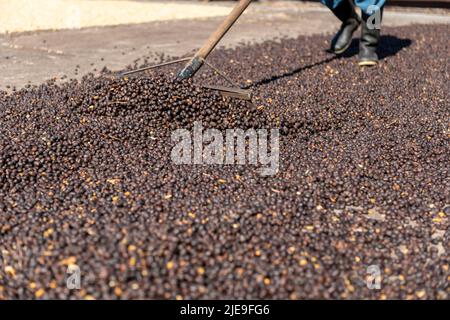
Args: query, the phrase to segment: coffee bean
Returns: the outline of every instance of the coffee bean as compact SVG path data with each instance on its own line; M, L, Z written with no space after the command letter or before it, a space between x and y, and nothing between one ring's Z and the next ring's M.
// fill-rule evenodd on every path
M0 299L27 298L146 299L266 299L343 298L448 299L449 255L448 118L448 25L384 28L380 52L385 54L377 67L359 70L354 57L335 57L323 51L327 36L302 37L216 50L208 60L234 80L254 90L253 102L221 97L220 93L202 88L201 83L227 84L205 66L195 78L181 82L174 80L179 64L121 79L105 68L99 77L92 74L60 84L53 81L12 92L0 92ZM190 128L199 120L206 129L281 128L279 172L274 176L260 176L255 165L175 165L171 159L173 129ZM68 267L79 266L82 290L70 290L66 285ZM381 277L381 290L369 290L366 279L370 265L379 269ZM168 56L148 56L133 62L127 69L168 60Z

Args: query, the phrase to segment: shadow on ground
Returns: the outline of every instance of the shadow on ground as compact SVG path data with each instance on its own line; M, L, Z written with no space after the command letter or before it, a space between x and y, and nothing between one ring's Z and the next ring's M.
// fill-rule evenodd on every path
M388 57L392 56L396 54L404 48L409 47L412 43L412 39L402 39L395 36L389 35L382 35L380 39L380 43L377 52L380 59L381 60ZM348 58L352 57L358 54L359 48L359 39L353 39L351 44L347 51L339 57Z
M262 85L287 77L289 77L305 70L324 64L328 63L336 59L344 58L345 59L350 58L358 54L359 48L359 39L353 39L351 44L349 48L341 55L335 55L314 63L303 66L282 74L272 76L269 78L262 79L256 82L249 86L246 86L245 89ZM396 55L398 52L412 44L412 39L402 39L395 36L389 35L382 35L380 39L380 43L377 52L379 56L380 60L384 59L388 57Z

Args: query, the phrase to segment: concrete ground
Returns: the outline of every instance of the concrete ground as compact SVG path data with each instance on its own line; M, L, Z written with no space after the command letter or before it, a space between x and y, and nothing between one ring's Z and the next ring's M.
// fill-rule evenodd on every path
M0 72L1 76L0 89L20 88L28 84L39 84L48 79L55 78L61 81L67 78L78 78L89 72L99 72L104 66L113 70L120 70L141 57L164 53L168 56L177 56L184 55L200 47L203 42L216 27L234 4L229 2L216 2L210 3L194 1L190 3L172 3L173 16L166 2L119 1L123 12L126 12L127 4L135 9L135 5L151 4L155 11L159 7L165 14L149 16L147 22L142 23L146 18L141 14L121 20L109 20L102 15L96 20L82 19L81 29L67 29L67 23L63 18L60 23L52 23L50 28L61 30L38 31L40 25L17 22L20 27L16 30L34 30L17 33L0 33ZM235 46L244 41L260 42L278 37L332 33L338 28L339 23L327 9L318 3L294 2L289 1L269 2L260 1L252 4L248 10L226 36L221 44L225 46ZM395 26L415 24L450 23L450 15L448 11L439 10L386 8L383 26ZM94 1L70 0L74 5L78 1L83 2L81 16L86 12L92 12L99 3L114 5L111 0L106 1L98 0ZM181 13L179 5L194 4L195 9ZM14 31L14 23L10 23L8 31ZM0 10L0 22L3 15L10 14ZM307 46L307 43L299 43L299 46ZM96 24L96 27L83 27ZM324 42L324 49L329 45Z

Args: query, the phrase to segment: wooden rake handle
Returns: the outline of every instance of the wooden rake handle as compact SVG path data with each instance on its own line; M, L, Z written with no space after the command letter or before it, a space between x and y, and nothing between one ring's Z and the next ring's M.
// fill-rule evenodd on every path
M205 43L188 63L178 74L177 78L180 80L186 79L192 77L200 68L203 64L203 60L207 58L207 57L220 41L223 37L234 24L250 4L253 0L240 0L235 6L230 13L214 32L210 36Z

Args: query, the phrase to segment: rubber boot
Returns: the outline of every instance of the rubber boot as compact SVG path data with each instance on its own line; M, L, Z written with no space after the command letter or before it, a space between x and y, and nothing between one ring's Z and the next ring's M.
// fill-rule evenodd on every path
M361 35L359 49L359 66L372 66L378 64L378 59L377 50L380 37L380 26L373 26L373 21L369 21L369 23L367 23L370 16L364 13L362 15L363 24L362 22ZM380 9L380 22L381 24L382 13L382 9Z
M334 14L342 23L339 31L334 37L331 42L331 46L330 51L336 54L341 54L347 50L351 43L353 34L361 23L361 19L356 12L352 0L342 0L336 8L331 10Z

